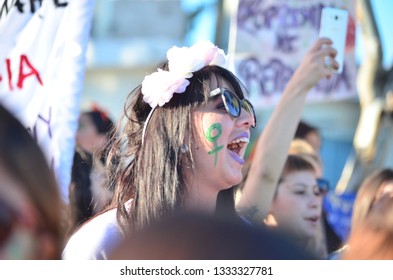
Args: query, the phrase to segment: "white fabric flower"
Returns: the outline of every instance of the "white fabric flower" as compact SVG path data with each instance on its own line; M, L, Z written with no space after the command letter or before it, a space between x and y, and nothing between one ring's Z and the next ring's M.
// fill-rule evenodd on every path
M201 41L192 46L190 49L194 54L195 58L199 56L199 59L203 60L203 65L202 67L197 70L199 70L203 67L210 64L216 55L218 51L218 48L209 41Z
M162 69L158 69L158 72L155 72L145 77L142 83L142 94L144 95L143 100L149 104L153 108L157 106L162 106L168 102L169 102L175 92L178 93L183 93L189 84L189 82L186 78L167 71L163 71Z
M194 44L191 48L184 47L180 48L175 46L168 50L167 55L169 71L164 71L160 69L156 72L150 75L146 76L142 83L142 91L144 101L150 104L151 107L161 106L170 101L174 93L183 93L189 84L188 78L192 77L193 73L208 65L215 65L227 68L227 57L222 50L209 41L204 41Z
M225 55L224 51L222 49L218 49L217 53L216 53L214 58L213 59L210 63L209 65L216 65L222 67L226 69L228 68L228 60L229 60L227 55Z
M197 71L203 67L204 63L203 59L195 55L190 48L183 47L183 48L173 47L167 52L168 66L170 72L178 73L183 76L187 78L191 78L193 72Z

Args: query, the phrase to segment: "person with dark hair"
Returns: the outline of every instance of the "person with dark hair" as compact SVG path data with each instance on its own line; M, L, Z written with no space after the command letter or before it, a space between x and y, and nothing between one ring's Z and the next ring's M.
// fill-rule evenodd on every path
M250 128L256 126L256 117L252 105L245 97L246 90L235 75L227 69L228 61L223 51L209 42L199 42L189 48L172 47L167 53L168 60L155 72L145 77L142 83L131 92L129 101L126 105L122 125L118 126L121 130L109 154L107 162L117 162L109 181L114 185L115 193L111 209L87 222L70 238L63 253L64 259L105 259L114 247L123 240L123 236L140 230L180 211L203 211L210 214L219 213L226 217L241 220L235 209L232 188L242 180L242 168L244 164L244 156L250 137ZM331 46L321 47L332 43L327 39L318 39L294 75L284 95L289 95L292 91L302 96L323 77L332 75L334 70L324 65L324 56L335 56L335 51ZM221 195L227 196L225 208L219 203ZM273 194L276 186L269 186ZM333 66L337 65L333 58Z
M295 139L291 141L291 144L288 153L290 155L297 155L309 161L313 166L319 177L323 177L323 166L322 161L319 155L309 143L305 140L299 138L295 138Z
M265 224L276 227L280 230L285 232L291 236L301 246L308 249L312 253L321 258L327 257L321 254L321 250L319 242L317 242L318 235L321 231L322 207L323 196L328 191L329 187L325 181L317 177L316 171L311 163L300 156L294 155L289 155L284 166L281 177L278 183L277 189L271 205L269 213L265 220Z
M74 155L71 173L71 182L69 188L69 199L68 212L69 218L67 232L67 236L70 236L76 228L93 216L94 211L93 196L91 188L91 174L93 166L93 158L91 154L77 146Z
M309 144L313 151L303 152L302 153L299 149L297 154L301 154L313 163L317 167L317 171L320 173L320 177L323 177L323 164L322 160L320 156L320 151L322 140L320 132L318 128L309 124L303 120L301 120L298 125L297 129L295 133L294 142L301 143L303 140L302 146ZM343 242L340 237L336 232L331 224L329 223L327 214L324 208L322 214L323 239L326 240L326 247L327 255L335 251L341 247Z
M99 157L103 164L105 164L106 159L109 147L113 137L114 129L114 124L113 122L106 112L99 108L95 105L91 111L86 111L82 112L79 118L79 123L78 130L76 136L76 143L84 150L94 155Z
M34 260L53 260L60 259L64 240L63 229L63 214L64 206L60 196L58 186L53 173L50 169L43 152L23 125L4 107L0 104L0 176L1 180L0 195L0 259L5 260L15 259Z
M295 137L293 138L298 139L296 138L302 139L309 143L313 148L315 152L319 154L321 146L321 142L322 142L320 133L319 129L314 126L311 125L303 120L302 119L299 123L295 133Z
M84 187L85 190L89 189L92 197L89 208L92 208L93 214L101 212L110 202L113 196L113 190L110 186L105 168L107 158L110 146L115 137L114 128L115 130L114 124L108 114L96 105L95 104L92 110L82 112L79 119L79 125L76 137L76 143L79 150L83 150L83 153L90 153L93 157L92 167L90 171L90 184ZM90 211L86 209L82 211Z

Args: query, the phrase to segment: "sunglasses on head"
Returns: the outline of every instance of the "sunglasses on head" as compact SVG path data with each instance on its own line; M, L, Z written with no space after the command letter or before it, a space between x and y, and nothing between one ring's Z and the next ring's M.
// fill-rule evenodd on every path
M221 95L225 108L227 112L230 116L234 118L238 118L240 116L241 112L241 108L243 108L251 115L253 120L253 124L251 125L254 129L256 126L256 118L254 109L251 103L246 99L241 100L238 96L228 89L224 88L217 88L209 93L209 97L213 97L219 94Z

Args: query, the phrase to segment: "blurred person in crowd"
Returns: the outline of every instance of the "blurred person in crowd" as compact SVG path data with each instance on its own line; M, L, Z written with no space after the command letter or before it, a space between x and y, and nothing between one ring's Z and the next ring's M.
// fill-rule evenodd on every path
M296 138L291 141L288 153L290 155L297 155L307 160L312 164L317 175L317 177L323 177L323 165L320 156L311 145L306 140L298 138Z
M287 236L264 227L251 226L243 222L198 212L183 212L168 218L164 218L156 223L128 236L111 254L109 259L147 260L163 259L168 260L290 260L307 260L316 258L292 242Z
M320 251L321 256L327 256L331 253L339 249L342 245L342 241L329 222L328 223L327 214L323 207L322 212L321 226L320 234L318 234L317 241L321 246ZM288 153L300 156L311 163L316 171L316 176L319 178L324 178L323 168L322 161L319 155L307 141L299 138L295 138L292 142Z
M90 153L93 157L93 161L90 176L90 184L89 186L92 197L93 214L101 212L110 202L113 196L113 189L111 189L107 177L107 173L105 167L109 149L114 138L114 123L105 111L101 109L94 103L92 110L82 112L79 119L79 125L76 137L76 143L79 150L83 150L83 153Z
M356 226L351 230L351 234L347 243L347 249L342 252L341 260L393 260L393 181L385 182L385 186L380 188L367 214L355 222Z
M319 154L321 146L322 140L321 135L318 128L308 123L303 120L302 119L299 123L295 133L295 139L302 139L309 143L313 148L316 153Z
M316 242L321 233L322 205L323 197L329 188L327 181L317 177L316 171L311 163L300 156L294 155L289 155L283 169L269 213L265 219L265 224L269 226L273 226L280 230L289 233L299 245L307 247L308 250L316 255L320 258L326 258L326 253L320 243Z
M82 112L79 118L79 123L78 130L76 136L76 142L79 147L88 152L94 155L99 157L103 164L105 164L106 159L111 140L113 138L114 124L110 117L109 117L107 113L94 104L93 109L89 111Z
M372 216L368 220L370 223L370 220L376 218L376 214L370 215L373 206L378 204L379 200L384 197L390 197L393 192L393 170L389 168L382 168L375 171L366 177L359 188L354 202L352 214L351 229L351 235L353 239L357 239L357 236L368 222L365 222L368 216ZM351 248L349 241L341 248L329 255L329 259L340 259L345 252ZM376 234L372 228L368 233L371 235ZM376 219L379 221L380 218Z
M322 162L319 156L315 151L313 147L305 140L299 138L295 138L291 143L288 153L290 155L295 155L300 157L311 163L314 169L317 178L323 178L323 169ZM328 255L328 246L326 238L327 233L325 231L325 217L323 209L322 211L322 216L321 220L318 224L318 229L314 241L310 241L309 244L313 242L316 244L309 246L315 247L315 252L316 250L318 256L325 259Z
M0 175L1 179L0 194L0 259L8 259L41 260L60 259L63 246L63 214L64 206L61 200L56 181L54 175L50 169L42 151L23 125L6 109L0 104Z
M71 182L69 188L68 222L67 235L68 236L72 234L76 228L93 216L94 207L91 186L91 175L93 164L93 156L88 152L83 150L81 147L77 146L74 154L71 175Z
M142 83L129 96L129 101L126 105L121 129L111 151L107 162L112 162L112 157L116 159L116 168L110 178L114 185L115 195L111 209L87 222L70 238L63 253L64 259L105 259L113 248L123 240L124 234L132 233L175 213L180 209L203 211L212 214L217 213L236 220L241 220L235 209L232 187L242 180L242 168L244 164L244 154L250 138L250 128L256 126L255 113L251 104L245 97L246 90L235 75L227 69L228 61L223 51L209 42L199 42L189 48L172 47L167 53L168 61L156 72L145 77ZM307 92L322 78L331 76L338 63L333 60L336 52L332 47L330 39L318 39L308 52L287 86L282 103L278 106L276 116L292 114L301 116L297 111L302 109ZM278 181L279 173L274 166L268 176ZM284 163L288 147L277 153ZM332 69L324 64L326 56L332 57ZM268 192L274 194L276 185L272 184L266 186ZM252 179L262 172L256 167ZM296 122L291 129L294 134ZM276 140L281 138L273 132ZM262 157L257 150L256 157Z

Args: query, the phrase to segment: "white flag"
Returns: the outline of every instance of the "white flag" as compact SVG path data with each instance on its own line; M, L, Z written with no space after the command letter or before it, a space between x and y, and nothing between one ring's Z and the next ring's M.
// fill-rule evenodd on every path
M52 0L38 1L4 0L0 7L0 102L5 106L26 126L43 150L51 167L54 171L57 178L63 200L68 203L68 190L75 145L75 138L78 122L81 93L83 89L87 44L89 40L95 0Z

